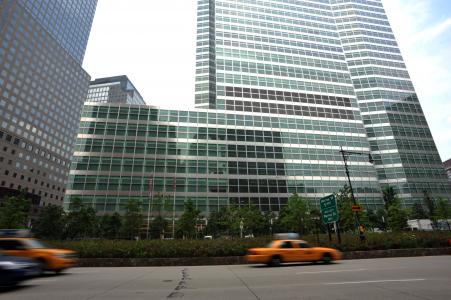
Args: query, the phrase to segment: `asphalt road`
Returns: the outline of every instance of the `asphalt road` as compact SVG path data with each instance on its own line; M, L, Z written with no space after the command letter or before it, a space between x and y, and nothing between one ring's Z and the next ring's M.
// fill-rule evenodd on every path
M185 299L348 299L451 299L451 256L377 259L343 261L329 265L297 264L272 268L251 265L178 267L114 268L77 268L69 270L63 275L50 275L27 281L17 288L1 291L0 298L9 300L22 299L61 299L65 300L78 299L168 299L174 298Z

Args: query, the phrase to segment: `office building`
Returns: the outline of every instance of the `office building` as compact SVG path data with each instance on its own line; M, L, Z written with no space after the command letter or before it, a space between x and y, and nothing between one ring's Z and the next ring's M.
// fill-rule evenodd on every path
M197 56L196 75L196 107L265 113L293 114L293 108L309 109L302 112L302 116L316 116L314 112L330 118L331 110L342 118L363 121L374 160L379 182L382 187L393 186L406 203L410 204L422 197L424 191L439 197L448 197L450 193L439 155L383 7L381 0L257 1L251 0L222 1L205 0L198 2ZM316 100L299 101L296 95L308 94ZM339 98L342 102L328 101L330 96Z
M101 78L91 81L88 92L88 95L86 101L89 102L112 103L135 104L140 105L144 105L146 104L142 97L128 78L126 75L111 77Z
M451 180L451 159L448 160L443 163L447 176L450 182Z
M82 105L85 100L89 82L89 75L82 69L81 65L87 42L97 1L93 0L63 1L5 0L0 3L0 135L0 198L25 190L36 204L45 205L49 203L62 204L65 192L65 186L80 116Z
M177 212L183 211L183 202L191 198L202 211L211 212L228 205L256 205L265 211L278 211L295 191L317 206L320 198L336 192L348 182L340 149L364 154L347 156L351 178L357 201L370 210L383 206L381 188L393 185L407 206L422 197L425 190L434 196L450 197L450 190L439 157L380 0L277 0L198 0L195 108L185 111L143 106L108 103L88 103L84 106L65 203L76 197L91 204L100 212L117 211L130 198L140 200L146 208L152 195L159 193L175 200ZM374 165L367 159L370 152L375 161Z

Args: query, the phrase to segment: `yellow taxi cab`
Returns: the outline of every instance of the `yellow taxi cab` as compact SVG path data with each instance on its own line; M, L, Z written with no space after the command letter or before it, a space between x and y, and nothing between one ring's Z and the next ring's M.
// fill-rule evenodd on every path
M66 269L75 265L78 261L76 252L69 250L59 249L55 249L36 239L29 237L24 237L11 234L5 236L0 233L0 250L7 255L31 258L32 259L39 263L39 265L42 271L46 270L50 270L58 273Z
M248 250L248 254L246 256L247 263L258 263L267 264L271 266L277 266L282 263L301 262L318 262L329 263L333 261L342 259L342 252L332 248L316 247L310 246L306 241L295 239L279 239L273 241L264 248L253 248Z

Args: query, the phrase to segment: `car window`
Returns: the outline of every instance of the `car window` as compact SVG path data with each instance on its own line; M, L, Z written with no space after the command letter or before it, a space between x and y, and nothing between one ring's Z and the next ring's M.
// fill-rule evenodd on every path
M21 242L20 242L16 240L0 240L0 249L5 250L24 250L24 247Z
M287 241L283 242L280 246L280 248L293 248L293 246L291 242Z
M28 240L24 241L27 246L27 248L32 249L45 249L50 247L44 243L40 241L31 239L32 240Z
M299 242L299 247L302 248L311 248L311 246L309 244L302 242L300 244Z

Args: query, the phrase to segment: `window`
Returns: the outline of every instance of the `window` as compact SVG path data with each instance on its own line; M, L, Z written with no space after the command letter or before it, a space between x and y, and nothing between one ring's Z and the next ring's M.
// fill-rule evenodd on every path
M293 246L291 242L287 241L283 242L280 246L280 248L285 248L283 249L288 248L293 248Z
M14 240L0 240L0 249L5 250L24 250L24 245L18 241Z
M304 242L300 242L299 244L299 248L310 248L312 247L308 244Z

